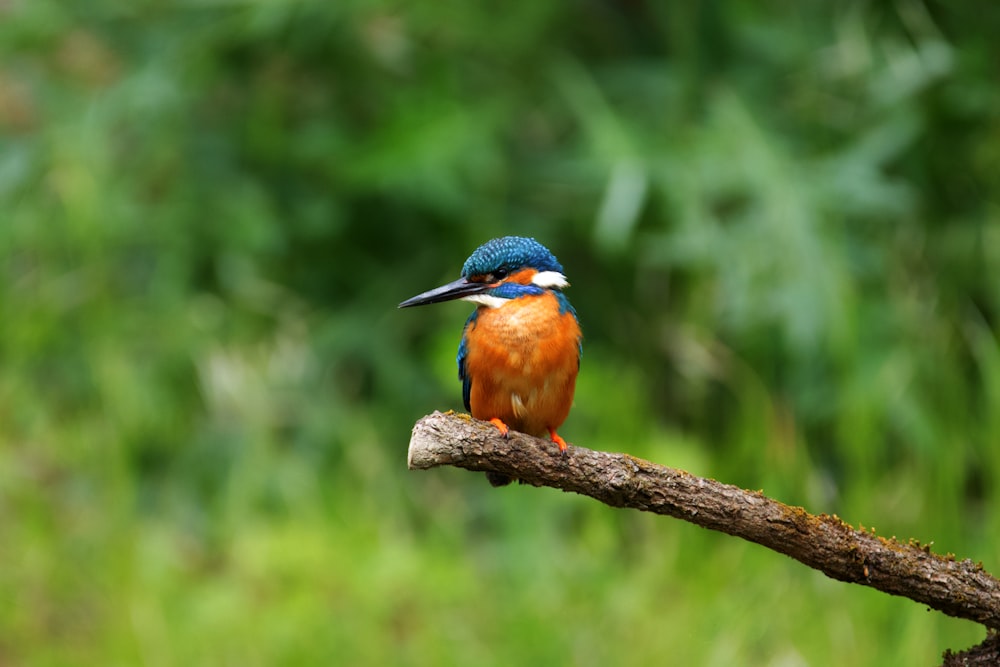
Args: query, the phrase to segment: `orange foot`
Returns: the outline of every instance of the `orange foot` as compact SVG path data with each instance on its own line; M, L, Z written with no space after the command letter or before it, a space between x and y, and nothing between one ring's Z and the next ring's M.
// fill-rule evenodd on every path
M556 432L553 428L548 428L549 435L553 443L557 444L559 448L560 452L565 452L567 448L567 444L565 440L560 436Z
M507 438L509 433L509 428L501 419L497 418L493 418L489 420L499 431L501 435L505 438Z

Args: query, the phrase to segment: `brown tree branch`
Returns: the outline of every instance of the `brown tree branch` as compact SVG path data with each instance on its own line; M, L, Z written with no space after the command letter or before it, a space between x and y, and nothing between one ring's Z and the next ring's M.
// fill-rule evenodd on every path
M1000 634L991 631L986 640L970 649L956 653L949 650L944 653L942 667L995 667L1000 664Z
M1000 582L973 561L938 555L916 542L902 543L848 525L834 515L812 515L799 507L791 507L763 495L622 454L595 451L571 445L562 455L551 442L511 431L507 440L491 424L463 415L434 413L416 423L409 446L408 464L411 469L424 469L447 464L471 470L501 472L535 486L548 486L585 495L615 507L627 507L670 516L745 539L791 557L837 580L856 583L908 598L955 617L973 620L995 630L1000 628Z

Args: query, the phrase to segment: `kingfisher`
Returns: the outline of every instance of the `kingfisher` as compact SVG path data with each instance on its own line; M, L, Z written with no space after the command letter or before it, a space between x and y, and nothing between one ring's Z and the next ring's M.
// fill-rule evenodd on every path
M477 305L466 321L457 355L458 375L463 387L463 402L474 418L491 422L506 438L510 428L539 438L547 434L561 452L566 452L567 442L556 432L568 415L573 399L582 350L582 334L576 312L562 291L569 285L562 266L548 249L533 238L509 236L490 240L475 250L465 262L459 279L399 303L400 308L431 304L460 299ZM493 486L507 485L512 479L500 473L486 473Z

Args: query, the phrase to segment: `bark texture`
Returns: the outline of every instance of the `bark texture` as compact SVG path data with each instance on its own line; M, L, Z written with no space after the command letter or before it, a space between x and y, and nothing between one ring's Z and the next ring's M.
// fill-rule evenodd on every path
M548 441L511 431L507 440L490 424L465 415L434 413L416 423L409 446L408 461L409 469L425 469L447 464L470 470L503 473L535 486L548 486L585 495L615 507L627 507L680 518L703 527L737 536L791 557L835 579L865 585L890 594L906 597L951 616L972 620L994 630L1000 628L1000 582L971 560L938 555L916 542L902 543L847 524L834 515L814 515L764 496L760 491L749 491L619 453L600 452L570 445L564 454Z
M942 667L997 667L1000 663L1000 634L991 631L986 640L980 644L961 652L955 653L949 650L945 652Z

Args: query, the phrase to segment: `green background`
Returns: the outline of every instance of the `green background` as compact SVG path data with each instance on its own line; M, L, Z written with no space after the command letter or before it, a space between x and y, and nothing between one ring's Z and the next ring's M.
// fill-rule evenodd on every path
M763 548L661 517L607 508L582 497L528 487L489 488L482 476L451 469L408 473L404 460L412 422L434 409L461 408L454 356L468 303L397 311L402 299L455 278L466 256L484 240L507 233L536 236L564 263L586 338L575 407L560 433L577 445L632 454L746 487L904 539L914 538L1000 573L1000 6L990 2L658 2L638 0L464 2L272 0L102 1L11 0L0 4L0 664L191 665L608 665L925 665L983 639L983 628L865 588L840 584Z

